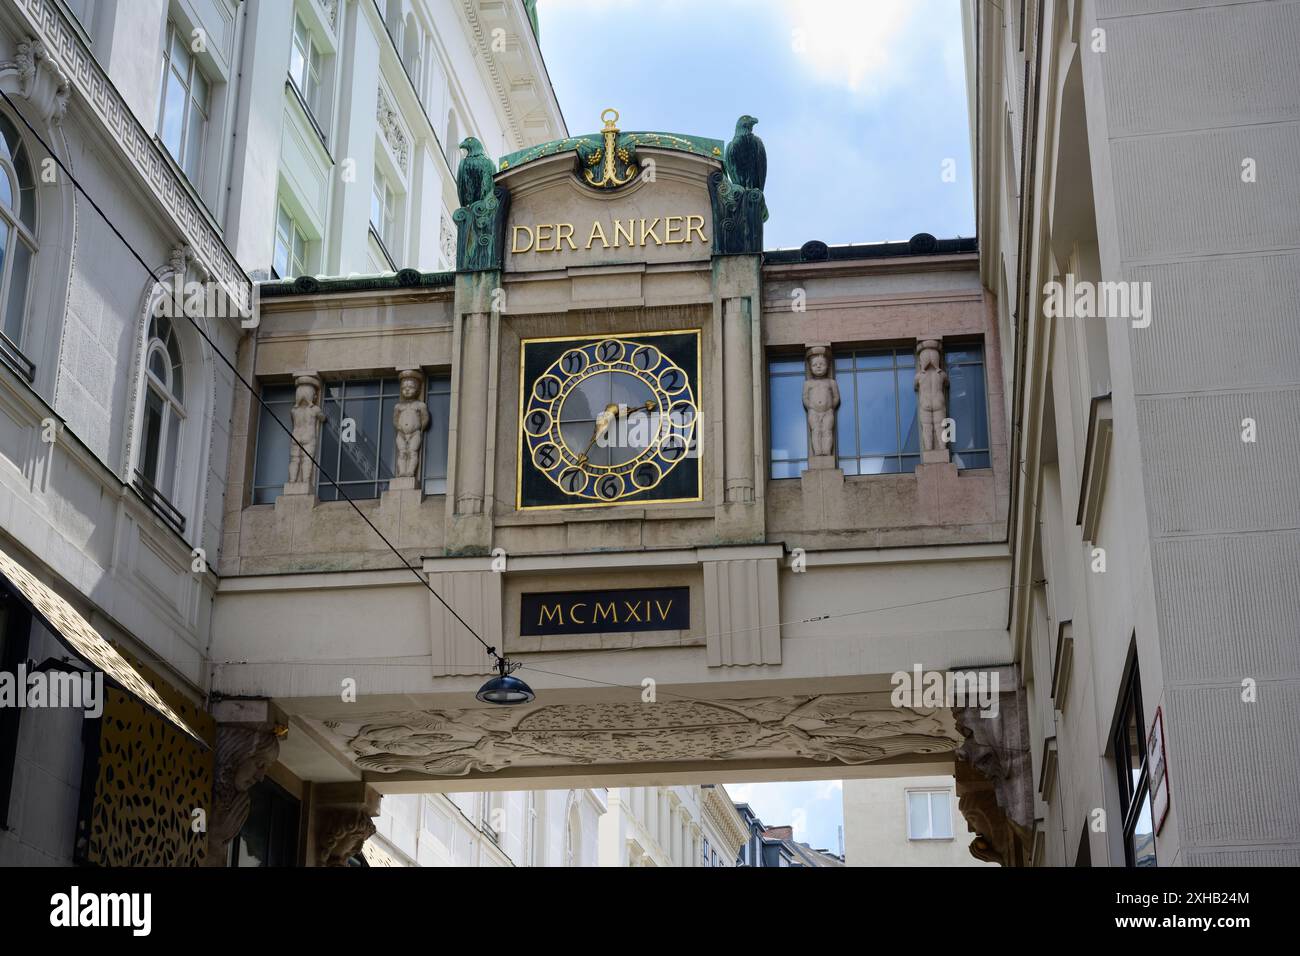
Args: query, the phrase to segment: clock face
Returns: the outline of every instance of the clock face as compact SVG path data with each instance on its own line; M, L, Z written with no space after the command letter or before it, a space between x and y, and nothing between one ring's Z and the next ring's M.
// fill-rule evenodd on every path
M591 507L636 502L700 500L700 462L697 449L700 413L698 403L699 331L665 333L641 333L595 337L526 340L522 343L519 508Z

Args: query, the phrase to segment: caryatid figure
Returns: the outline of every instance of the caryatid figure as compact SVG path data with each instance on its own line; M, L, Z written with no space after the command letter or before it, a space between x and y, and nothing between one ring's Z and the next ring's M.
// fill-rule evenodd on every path
M811 454L815 457L833 456L834 452L836 413L841 401L838 385L831 373L831 358L829 346L811 346L806 353L806 365L807 375L803 388L803 405L806 411Z
M313 480L313 460L316 455L319 426L326 417L318 401L321 380L312 374L300 374L295 377L295 398L290 413L294 441L291 445L287 483L310 484Z
M394 405L393 418L395 433L395 478L414 478L419 464L423 435L430 423L430 415L426 401L419 397L423 389L424 377L420 369L404 369L399 372L399 384L400 400Z
M947 400L948 376L942 367L941 343L937 340L929 339L918 342L914 389L918 395L918 411L921 427L922 451L937 451L945 449L945 444L941 439L943 423L947 415Z

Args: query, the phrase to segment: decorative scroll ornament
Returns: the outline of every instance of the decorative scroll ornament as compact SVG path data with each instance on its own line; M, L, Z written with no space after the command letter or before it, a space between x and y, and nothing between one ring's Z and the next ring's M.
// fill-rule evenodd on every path
M590 185L602 188L614 188L624 185L634 179L640 173L634 157L634 147L628 142L619 142L618 111L608 107L600 116L603 123L601 146L593 150L585 143L580 143L577 148L585 180ZM596 174L596 167L600 167L600 174Z

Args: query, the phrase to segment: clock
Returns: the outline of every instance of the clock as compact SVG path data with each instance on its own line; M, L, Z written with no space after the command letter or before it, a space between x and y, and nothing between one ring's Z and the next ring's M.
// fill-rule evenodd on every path
M700 500L701 494L699 436L699 330L680 332L647 333L523 340L521 353L518 508L608 507L617 504Z

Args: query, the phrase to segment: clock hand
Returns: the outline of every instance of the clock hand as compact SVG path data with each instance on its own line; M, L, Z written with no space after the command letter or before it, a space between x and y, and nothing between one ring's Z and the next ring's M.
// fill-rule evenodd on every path
M587 464L589 450L619 417L620 405L612 403L606 406L605 410L597 415L592 437L582 454L578 456L579 466ZM645 401L637 410L643 409L648 414L657 407L657 402L652 399Z
M597 440L607 431L611 423L617 419L619 407L617 404L608 404L603 412L598 413L595 420L595 425L592 437L582 454L578 456L579 465L585 465L588 460L588 453Z

